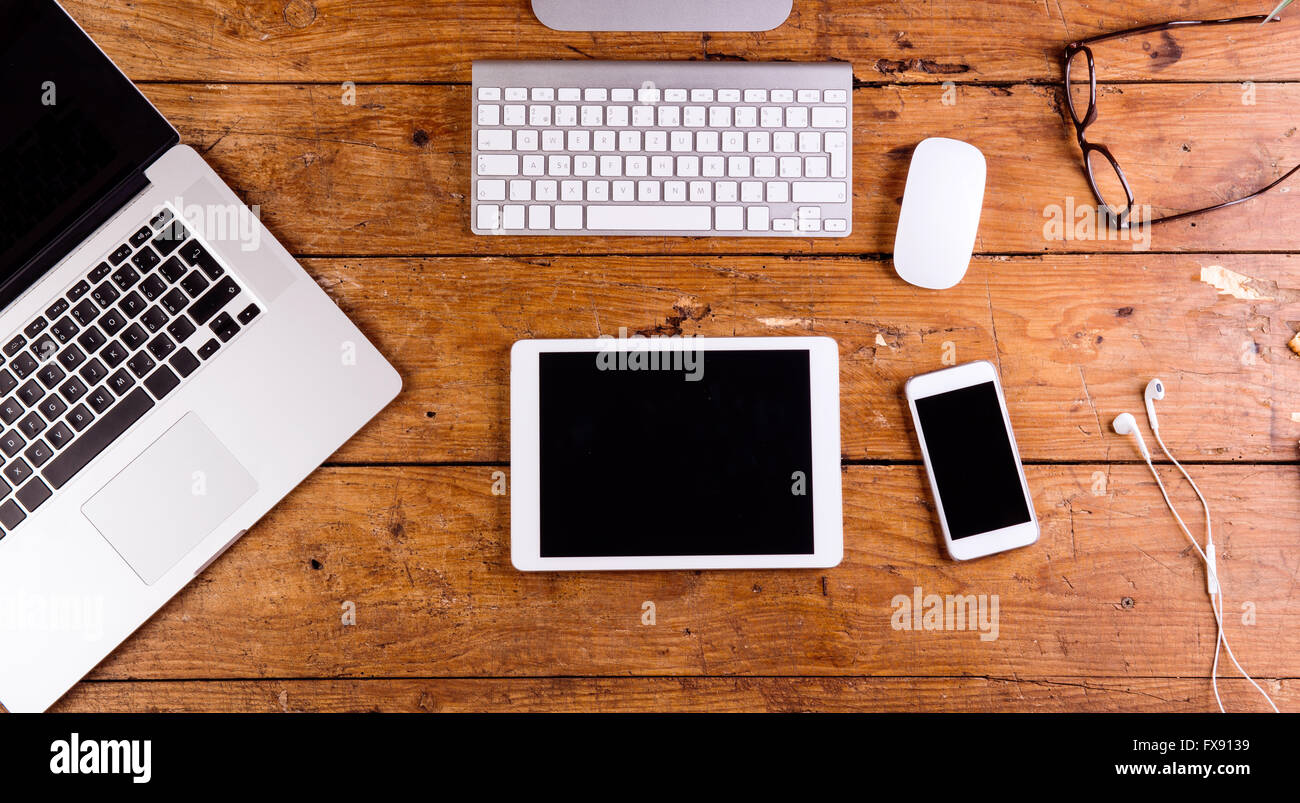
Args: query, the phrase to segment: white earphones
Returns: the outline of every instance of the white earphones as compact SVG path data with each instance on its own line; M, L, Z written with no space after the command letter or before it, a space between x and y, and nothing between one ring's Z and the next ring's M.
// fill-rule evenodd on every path
M1165 456L1172 462L1191 486L1203 505L1206 525L1206 545L1203 551L1192 535L1170 499L1163 483L1151 460L1150 453L1143 439L1133 415L1126 413L1118 415L1111 424L1116 434L1133 436L1137 446L1157 483L1166 504L1174 516L1180 528L1207 567L1207 587L1218 628L1212 674L1212 682L1217 703L1221 712L1225 711L1217 686L1217 673L1220 651L1225 650L1238 670L1266 700L1274 712L1279 712L1271 698L1240 665L1232 651L1223 628L1223 595L1217 572L1215 547L1212 538L1211 516L1208 502L1188 473L1169 451L1161 438L1154 402L1165 398L1165 384L1158 377L1148 383L1144 392L1144 400L1152 433Z

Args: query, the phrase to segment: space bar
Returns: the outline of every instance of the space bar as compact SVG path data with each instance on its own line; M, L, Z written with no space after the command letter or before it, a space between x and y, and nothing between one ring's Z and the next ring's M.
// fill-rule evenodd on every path
M141 388L137 387L116 406L75 440L70 446L43 469L42 475L55 489L59 489L154 406L153 399Z
M622 206L592 206L587 209L587 228L594 231L611 230L644 231L709 231L711 227L711 206L656 206L626 205Z

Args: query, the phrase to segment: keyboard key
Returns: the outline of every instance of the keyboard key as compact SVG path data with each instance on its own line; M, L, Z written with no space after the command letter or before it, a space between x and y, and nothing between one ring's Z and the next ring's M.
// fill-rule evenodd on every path
M70 308L70 302L64 298L60 298L51 306L45 311L45 316L50 319L56 319Z
M148 344L148 350L155 360L164 361L176 347L175 343L165 334L159 334Z
M69 413L66 420L76 431L81 432L94 421L94 415L83 405L78 403Z
M18 398L28 407L30 407L37 403L44 395L44 391L35 380L30 380L19 389L17 394Z
M66 377L66 372L55 362L51 362L45 366L37 373L37 377L47 389L51 389Z
M102 413L110 407L115 400L111 392L103 388L96 388L86 397L86 401L95 412Z
M44 420L36 413L34 412L29 414L19 423L18 428L29 438L34 438L44 430L46 425Z
M149 332L153 333L157 332L164 327L168 319L168 317L161 307L154 305L141 317L140 321Z
M79 324L84 327L92 323L99 314L99 309L94 302L89 299L84 299L71 309L71 317Z
M98 324L107 336L111 337L121 330L127 324L127 320L118 310L109 310L99 319Z
M237 334L241 328L228 313L221 313L210 325L211 330L224 342L227 342Z
M167 282L159 275L155 273L149 275L140 283L139 290L145 298L151 301L158 299L167 289Z
M624 230L635 231L697 231L706 232L711 229L711 209L707 206L594 206L587 209L587 226L589 230L600 231Z
M130 352L118 341L114 341L104 348L99 355L110 369L116 367L128 357Z
M8 342L4 348L5 356L12 357L26 345L27 341L22 335L18 335Z
M159 270L159 274L165 279L167 283L173 284L181 278L187 273L187 268L176 256L172 256L162 264Z
M88 389L86 384L79 378L74 376L62 385L59 390L60 394L70 403L74 403L84 396Z
M164 365L160 367L144 381L144 385L156 398L161 399L180 384L180 380L168 366Z
M150 220L150 226L156 230L161 229L163 225L175 218L170 209L164 207L161 211Z
M126 365L137 378L142 378L150 372L155 366L154 360L145 352L141 351L133 356Z
M201 274L199 270L194 270L181 280L180 287L192 298L197 297L207 289L210 285L207 279Z
M61 344L67 344L81 329L74 323L70 317L64 316L54 323L50 330L50 334Z
M66 370L71 371L76 369L86 360L86 354L75 344L69 346L60 353L58 357L59 362Z
M137 388L77 439L64 451L44 468L42 475L55 489L59 489L154 406L154 402L143 389Z
M129 244L123 244L111 254L108 261L114 266L120 265L123 262L131 255L132 249ZM108 271L107 266L102 264L95 269L90 277L92 281L97 281L103 276L96 276L95 274L103 270L103 275L107 275Z
M91 326L84 331L77 339L77 343L88 353L93 354L107 342L107 337L96 326Z
M11 429L0 435L0 448L7 457L13 457L27 444L17 430Z
M225 276L189 308L189 314L197 324L202 325L223 308L228 301L238 295L240 291L239 285L229 276Z
M4 468L3 475L15 486L21 486L32 474L32 468L20 457L15 459Z
M20 379L25 378L37 369L39 364L31 355L26 352L22 352L13 358L10 367L15 375Z
M135 380L126 369L120 369L108 378L107 385L119 396L124 396L135 383Z
M44 317L39 317L27 325L24 330L24 334L29 338L35 337L47 327L48 323Z
M91 291L91 296L102 308L106 309L114 303L120 296L120 294L115 286L109 282L104 282Z
M52 493L48 486L39 478L34 478L15 493L15 497L29 512L33 512L45 501L51 497Z
M55 449L60 449L73 439L74 433L64 422L58 422L51 427L46 434L46 438Z
M24 456L34 467L39 468L53 456L53 449L42 440L37 440L28 447L24 452Z
M121 338L121 342L125 344L128 350L133 352L144 345L148 338L148 334L140 324L135 323L122 332Z
M80 280L68 292L66 297L70 301L75 302L91 289L89 282L85 280Z
M131 290L121 301L118 305L118 309L129 319L133 319L146 309L146 301L137 293Z
M187 317L179 317L167 326L167 330L178 343L182 343L197 330L195 326Z
M17 385L17 381L8 369L0 369L0 396L6 395L12 391Z
M131 260L133 265L142 273L147 273L160 263L161 259L157 252L150 247L146 246L134 255Z
M207 360L217 352L221 344L215 337L207 341L198 351L198 356L204 360Z
M48 335L43 335L32 344L30 350L31 354L40 362L43 363L53 358L58 353L60 346Z
M178 288L174 288L165 295L164 295L160 303L167 311L173 315L177 315L185 309L189 302L189 298Z
M188 237L188 233L182 223L178 221L166 227L152 242L153 247L160 255L167 256L177 249Z
M125 291L134 286L139 279L139 273L129 265L125 265L112 274L111 279L120 290Z
M22 414L25 408L17 399L12 397L0 402L0 419L6 424L13 424Z
M183 347L170 358L169 363L180 375L183 378L187 377L195 371L200 365L200 360L187 348Z
M194 240L186 244L179 254L189 266L200 268L206 274L209 279L215 280L224 274L223 268L217 262L204 248L198 241Z
M148 241L153 235L152 230L148 227L143 227L129 238L129 242L133 247L138 248Z
M11 531L15 528L26 518L26 514L13 499L9 499L0 505L0 521L6 530Z
M51 394L39 404L39 409L46 419L52 422L60 416L68 409L67 405L56 394Z

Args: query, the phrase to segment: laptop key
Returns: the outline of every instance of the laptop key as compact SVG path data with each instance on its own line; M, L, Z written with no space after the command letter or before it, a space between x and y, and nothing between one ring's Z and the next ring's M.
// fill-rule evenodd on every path
M68 414L66 420L75 430L79 432L85 429L94 419L94 415L82 404L77 404Z
M68 403L74 403L83 397L86 393L88 389L85 383L79 378L75 376L71 378L60 387L59 392Z
M160 334L148 344L148 350L155 360L162 361L166 359L176 349L176 344L165 334Z
M200 365L200 360L187 348L183 347L170 358L169 363L180 375L183 378L187 377L195 371Z
M25 407L17 401L17 399L11 397L0 403L0 419L6 424L12 424L23 415Z
M196 239L186 244L181 253L182 258L191 266L200 268L210 279L217 280L225 271Z
M102 262L87 275L87 280L91 283L95 283L100 281L109 275L112 269L108 262ZM131 253L128 247L125 255L115 264L119 264L123 260ZM115 255L119 252L115 252Z
M143 227L129 238L130 245L137 248L149 241L153 234L152 230L148 227Z
M37 440L25 450L24 455L34 467L39 468L53 456L53 451L43 440Z
M99 319L98 324L103 330L107 336L112 337L126 325L127 320L118 310L109 310Z
M46 437L51 445L56 449L60 449L75 437L74 432L63 422L58 422L46 433Z
M147 302L135 291L131 291L124 297L118 305L118 309L129 319L133 319L145 310Z
M120 294L115 286L108 282L104 282L91 291L91 297L99 304L101 308L108 308L119 298Z
M165 365L160 367L143 382L144 386L157 398L161 400L164 396L180 384L180 380L170 368Z
M178 220L177 222L163 230L153 241L152 245L162 256L167 256L177 249L189 234Z
M154 333L159 331L167 322L168 316L159 305L155 305L148 310L141 318L140 320L149 332Z
M131 262L142 273L148 273L161 262L161 258L156 251L149 247L145 246L131 258Z
M69 290L66 296L69 301L75 302L89 291L90 285L88 281L84 280L80 280Z
M170 209L164 207L161 211L150 220L150 224L155 230L160 229L168 222L172 220L174 216Z
M127 366L137 378L143 378L154 368L156 364L152 358L142 350L134 356L128 361Z
M29 478L32 474L32 468L20 457L13 460L3 471L4 476L15 486L19 486Z
M11 429L0 436L0 448L8 458L15 455L25 446L26 442L16 430Z
M240 287L230 276L226 276L190 306L188 312L198 325L202 325L219 312L232 299L240 293Z
M213 355L217 352L221 344L216 338L210 338L198 351L198 356L205 360L209 359Z
M47 318L53 319L57 318L70 308L70 302L64 298L60 298L51 306L46 310L45 314Z
M29 414L20 422L19 427L26 435L29 439L37 436L45 429L46 425L39 415L34 412Z
M26 352L22 352L13 358L10 367L15 375L20 379L24 379L37 369L39 365L31 355Z
M50 363L40 370L37 375L42 384L48 389L52 389L66 377L66 372L56 363Z
M195 326L187 317L179 317L167 326L167 330L178 343L182 343L197 330Z
M241 328L228 313L223 313L210 323L210 328L223 342L227 342L237 334Z
M59 347L57 343L48 335L43 335L31 345L30 351L37 360L43 363L52 358L58 353Z
M134 351L145 343L148 338L148 333L138 323L134 323L121 334L121 342L125 344L130 351Z
M33 512L44 502L50 498L52 492L46 484L39 478L34 478L15 493L15 497L29 512Z
M84 381L90 386L96 385L108 374L108 370L99 359L94 358L80 369L79 374Z
M85 354L76 344L70 345L59 354L58 358L59 362L66 370L70 371L74 370L84 362L86 358Z
M124 396L130 390L131 386L135 384L135 380L126 369L120 369L107 379L107 385L119 396Z
M52 394L42 401L38 408L45 417L52 423L68 409L67 404L55 394Z
M115 266L122 264L130 255L133 250L129 244L123 244L109 256L109 262Z
M17 385L17 381L8 369L0 369L0 396L6 395L14 389Z
M4 479L0 479L0 499L6 497L12 490L12 486L9 485Z
M194 270L181 280L180 287L192 298L196 298L208 288L210 283L198 270Z
M41 316L29 323L24 329L24 334L29 338L34 337L41 332L47 327L48 323L46 319Z
M260 312L259 307L255 304L249 304L244 310L239 313L238 318L239 323L246 325L252 321Z
M115 400L113 394L106 388L101 388L103 387L92 390L85 400L96 413L102 413L110 407L111 407Z
M6 345L3 350L6 356L12 357L26 345L26 338L21 335L17 335L10 341Z
M112 274L111 279L118 288L124 292L136 284L140 277L138 273L129 265L125 265Z
M174 288L165 295L164 295L160 303L171 315L176 315L183 311L189 302L189 298L178 288Z
M70 315L83 327L91 324L99 314L99 309L94 302L89 299L83 299L71 310Z
M168 284L173 284L183 277L188 271L187 267L175 256L172 256L163 263L159 270L159 274L165 279Z
M44 391L35 380L28 380L18 391L17 397L28 407L30 407L38 402L44 395Z
M75 324L70 317L64 316L55 322L50 329L50 335L54 337L60 344L66 344L80 331L80 327Z
M44 467L42 475L56 490L66 483L156 404L144 389L136 388L115 407L102 417L53 460Z
M21 523L26 518L26 514L13 499L9 499L0 505L0 523L2 523L5 529L11 531Z
M107 342L107 338L98 328L91 326L84 331L77 339L77 343L88 353L93 354Z
M140 284L138 289L145 298L151 301L155 300L165 293L168 286L162 277L156 274L149 274Z
M99 355L110 369L118 366L128 357L130 352L119 341L114 341L104 348Z

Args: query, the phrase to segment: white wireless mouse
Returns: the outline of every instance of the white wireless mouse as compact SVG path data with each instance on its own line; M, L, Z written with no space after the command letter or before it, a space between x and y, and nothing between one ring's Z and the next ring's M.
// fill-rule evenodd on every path
M920 143L913 154L905 189L894 248L894 265L899 276L911 284L928 289L946 289L955 285L964 277L972 256L980 219L986 179L986 161L979 149L967 143L948 138L929 138Z

